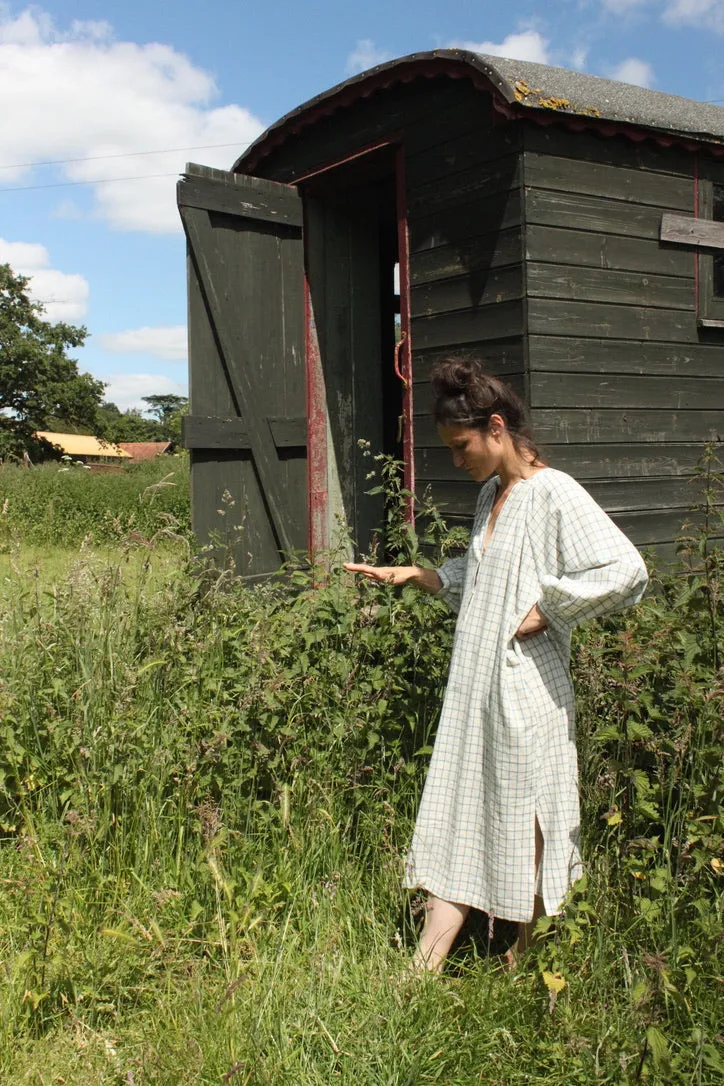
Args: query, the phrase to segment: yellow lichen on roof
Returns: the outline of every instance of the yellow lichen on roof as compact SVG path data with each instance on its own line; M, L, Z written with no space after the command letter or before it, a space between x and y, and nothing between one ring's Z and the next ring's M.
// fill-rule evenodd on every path
M568 98L545 94L539 87L533 89L523 80L518 79L513 84L514 94L517 101L527 106L546 109L554 111L563 111L580 115L596 117L600 116L600 110L593 106L579 107L571 102Z
M63 453L72 456L91 456L118 459L132 459L129 455L116 445L108 442L103 442L93 436L69 434L46 431L37 431L36 436L62 449Z
M537 103L540 107L553 110L568 110L570 106L570 99L551 96L539 98L538 103Z

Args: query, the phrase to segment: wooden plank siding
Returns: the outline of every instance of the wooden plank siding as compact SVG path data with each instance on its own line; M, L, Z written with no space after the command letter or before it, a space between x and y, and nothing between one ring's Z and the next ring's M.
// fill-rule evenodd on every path
M468 137L455 139L425 155L410 154L407 161L408 219L410 242L411 329L414 383L416 488L419 494L428 489L434 501L449 507L450 489L460 488L467 494L460 509L451 510L454 520L469 518L479 487L454 469L448 450L443 447L430 417L431 395L428 378L431 365L442 356L486 358L488 369L524 389L525 357L525 324L520 133L518 126L493 127L489 121Z
M428 77L380 90L303 127L264 159L259 171L265 178L290 183L387 140L404 146L409 243L415 466L418 493L428 486L451 520L469 520L479 487L454 469L430 419L429 369L436 359L451 354L485 359L490 371L508 379L528 400L534 429L549 462L580 479L638 545L653 545L667 554L687 512L696 464L706 439L724 439L724 332L698 328L695 301L696 268L694 252L660 242L661 215L694 216L694 156L685 150L522 120L508 123L493 115L491 99L468 81ZM228 409L220 403L208 406L209 414L224 416Z
M523 391L525 311L523 272L521 133L519 126L495 124L490 96L479 92L467 80L423 79L379 92L301 132L264 160L263 176L286 183L387 138L402 141L405 152L406 196L410 255L412 361L415 420L416 463L421 488L429 481L420 475L426 448L443 449L433 427L428 426L430 397L427 374L439 352L485 356L492 370L516 382ZM448 456L448 477L456 475ZM478 489L469 482L472 495Z
M522 167L524 189L525 283L529 407L534 430L549 463L577 477L639 547L651 545L667 555L696 496L693 475L707 439L724 439L724 340L704 339L696 325L695 266L693 254L659 242L662 214L694 215L694 163L684 151L635 144L622 137L605 139L560 128L525 125Z
M260 168L264 177L289 183L375 144L391 138L403 137L409 155L423 154L433 148L452 142L490 124L492 110L489 96L476 94L466 80L454 81L442 77L431 79L423 78L388 88L329 115L310 127L301 128L297 135L290 135L281 146L266 156Z

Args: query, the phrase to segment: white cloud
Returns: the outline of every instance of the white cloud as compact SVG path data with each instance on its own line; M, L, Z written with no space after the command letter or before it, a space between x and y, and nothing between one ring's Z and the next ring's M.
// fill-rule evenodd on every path
M602 0L602 6L618 15L627 14L650 4L653 0Z
M392 59L392 54L376 46L372 39L362 39L357 41L355 48L349 55L346 62L346 72L350 75L357 74Z
M724 0L668 0L664 15L664 21L672 25L690 25L712 30L719 33L724 33Z
M647 88L651 87L655 80L653 68L648 62L634 57L629 57L607 71L607 75L614 80Z
M97 340L102 348L112 353L121 354L141 353L166 361L185 361L188 356L186 325L163 327L147 327L110 334L97 335Z
M78 322L86 314L89 291L88 281L81 275L65 273L52 268L49 251L42 244L22 242L10 242L0 238L0 263L10 264L15 272L31 279L28 289L31 298L45 305L45 318L51 321Z
M588 52L588 48L586 47L580 46L574 49L570 57L570 64L571 68L577 71L585 71Z
M55 207L52 212L53 218L66 219L78 219L83 218L83 212L79 206L71 199L62 199Z
M496 43L489 41L475 42L467 41L450 43L450 48L458 48L480 53L502 57L546 64L550 64L549 41L536 30L529 29L508 35L502 42Z
M93 185L96 213L118 229L164 233L181 229L175 203L174 181L187 159L199 158L206 164L225 168L261 132L262 124L247 110L235 104L214 107L219 92L211 76L169 45L116 41L107 22L73 22L68 30L59 30L51 16L33 6L14 17L0 3L0 101L13 102L13 109L5 112L0 135L0 165L75 158L97 160L69 162L57 167L59 178ZM11 184L32 183L34 176L30 167L0 170L2 181ZM197 149L123 157L102 157L160 149ZM143 175L167 175L139 181L123 181Z
M115 403L121 410L136 409L146 412L149 406L142 401L145 396L170 394L184 396L188 395L187 384L172 379L166 376L141 373L142 374L113 374L99 378L107 384L104 396L106 402Z

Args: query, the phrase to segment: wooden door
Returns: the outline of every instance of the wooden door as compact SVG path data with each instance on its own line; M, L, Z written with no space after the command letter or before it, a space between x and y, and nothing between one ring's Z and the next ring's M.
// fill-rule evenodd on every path
M334 542L336 522L342 519L347 526L357 554L365 554L384 536L385 498L377 490L379 466L373 456L379 453L401 456L400 417L402 410L402 387L394 371L395 328L394 299L394 268L397 255L394 177L377 183L305 194L307 271L318 343L321 372L329 415L328 479L329 533Z
M294 187L190 164L178 186L178 204L187 238L190 410L184 429L184 442L191 452L192 519L195 535L222 559L224 552L232 554L237 572L250 578L277 570L284 554L308 548L307 454L304 330L304 270L301 199Z

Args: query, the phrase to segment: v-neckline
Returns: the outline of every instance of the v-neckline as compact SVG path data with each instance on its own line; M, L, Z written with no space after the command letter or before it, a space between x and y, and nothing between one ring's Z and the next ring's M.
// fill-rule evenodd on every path
M514 483L499 510L494 523L490 527L490 521L494 504L498 495L500 484L499 478L485 522L483 533L483 540L481 550L481 557L485 555L492 542L495 531L503 511L509 499L519 482L525 481L521 478Z
M490 507L487 514L483 530L483 538L481 550L481 559L483 557L491 545L499 521L505 507L506 507L511 496L520 483L524 482L528 482L537 475L546 470L550 470L547 465L539 468L529 476L520 478L514 483L500 509L489 534L488 533L492 511L500 486L500 477L496 475L497 481L495 491Z

